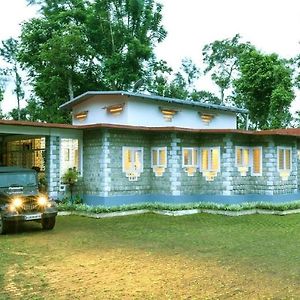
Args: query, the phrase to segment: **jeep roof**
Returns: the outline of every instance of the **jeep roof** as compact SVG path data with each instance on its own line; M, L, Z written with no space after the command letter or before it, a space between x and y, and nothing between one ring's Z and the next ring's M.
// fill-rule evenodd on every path
M27 168L12 166L1 166L0 169L0 173L19 172L34 172L35 170Z

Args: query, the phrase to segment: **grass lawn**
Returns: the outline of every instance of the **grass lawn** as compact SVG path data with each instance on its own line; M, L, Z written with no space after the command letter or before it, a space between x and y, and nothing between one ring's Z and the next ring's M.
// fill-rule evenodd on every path
M299 285L300 279L300 215L292 215L283 217L258 215L238 217L215 216L203 214L180 217L170 217L151 214L98 220L81 217L58 217L55 229L49 232L41 231L39 224L29 223L22 226L19 233L0 236L0 299L265 299L300 299Z

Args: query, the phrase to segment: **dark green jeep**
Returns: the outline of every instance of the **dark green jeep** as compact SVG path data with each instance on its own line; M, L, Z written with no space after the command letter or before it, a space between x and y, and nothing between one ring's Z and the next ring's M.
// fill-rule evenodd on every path
M4 234L6 232L10 225L14 225L19 222L36 221L41 223L43 229L49 230L54 229L57 212L56 203L48 198L47 195L39 193L38 186L37 173L35 170L16 167L0 167L0 234Z

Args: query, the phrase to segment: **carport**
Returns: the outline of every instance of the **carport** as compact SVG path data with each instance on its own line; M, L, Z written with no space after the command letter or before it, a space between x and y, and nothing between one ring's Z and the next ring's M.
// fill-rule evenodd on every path
M36 122L0 120L0 165L25 167L30 168L35 168L38 172L40 180L45 179L48 187L48 191L50 196L55 198L59 197L60 192L64 190L64 185L61 184L61 178L66 171L70 168L76 168L81 174L82 170L82 130L78 129L74 126L65 124L53 124Z

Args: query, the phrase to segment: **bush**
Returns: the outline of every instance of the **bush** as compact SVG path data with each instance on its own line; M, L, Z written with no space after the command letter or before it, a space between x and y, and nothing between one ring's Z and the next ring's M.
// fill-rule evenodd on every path
M73 194L74 188L78 182L79 178L79 172L75 169L77 168L69 168L66 172L62 177L62 183L68 185L70 191L71 201L75 203L75 201L73 198Z
M238 204L220 204L208 202L204 202L181 204L152 203L133 204L116 206L111 207L103 206L90 206L82 203L82 201L79 197L78 203L74 203L69 201L62 201L58 206L59 211L75 211L97 213L103 213L145 209L152 210L166 210L173 211L195 209L203 209L233 211L239 211L255 209L261 209L277 211L282 211L296 209L300 209L300 201L296 201L287 203L279 203L277 204L265 202L258 202Z

